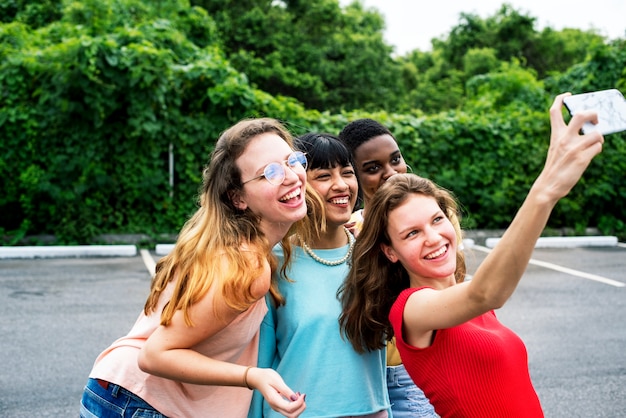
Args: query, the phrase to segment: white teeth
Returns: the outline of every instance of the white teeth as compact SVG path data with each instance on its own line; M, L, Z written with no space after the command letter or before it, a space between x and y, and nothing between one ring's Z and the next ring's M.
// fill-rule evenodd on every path
M348 204L349 202L349 198L345 197L346 198L342 198L332 199L331 198L330 203L335 204Z
M433 259L442 255L446 252L446 246L443 246L441 249L435 252L430 254L425 257L427 259Z
M301 193L300 189L298 189L286 195L279 199L281 201L286 201L296 197L300 195Z

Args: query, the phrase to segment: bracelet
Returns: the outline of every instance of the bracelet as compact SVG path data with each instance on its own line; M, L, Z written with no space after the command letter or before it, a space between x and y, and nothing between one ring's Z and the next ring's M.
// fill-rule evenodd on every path
M248 383L248 382L247 378L249 370L254 366L248 366L244 372L243 376L243 380L245 387L246 387L251 390L253 390L253 389Z

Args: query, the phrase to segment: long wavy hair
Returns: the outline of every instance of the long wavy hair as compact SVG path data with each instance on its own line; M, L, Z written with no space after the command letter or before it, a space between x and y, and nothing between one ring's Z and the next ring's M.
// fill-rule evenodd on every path
M241 172L235 161L242 155L253 138L270 131L281 137L292 148L294 139L279 121L269 118L242 120L222 133L217 141L208 165L203 169L203 180L198 200L199 208L183 226L173 250L157 263L155 276L152 281L150 292L144 307L146 316L156 309L161 294L172 280L177 280L173 294L161 313L161 325L168 325L176 311L182 310L187 324L193 326L188 312L189 308L206 294L213 286L217 286L216 297L220 297L231 308L242 311L246 309L256 300L251 291L252 284L262 273L267 261L273 273L277 266L277 261L272 254L269 242L259 228L259 217L249 209L239 210L230 199L233 193L243 191ZM273 278L269 291L277 303L283 302ZM287 250L286 257L290 255L289 240L285 237L281 242ZM243 244L251 251L242 255L241 248Z
M294 148L305 153L307 157L307 171L315 169L329 169L337 166L342 167L353 166L352 157L350 152L337 136L327 133L308 133L294 139ZM326 224L325 203L314 188L307 182L306 202L307 206L307 216L296 223L297 239L308 242L312 239L320 238L322 233L326 231Z
M466 271L465 256L461 250L462 234L458 204L452 194L429 180L410 173L393 175L376 191L365 214L364 225L357 239L353 252L352 262L348 277L337 293L342 305L342 312L339 319L342 332L358 352L383 348L386 340L393 338L393 330L388 318L391 307L401 291L410 287L409 275L400 262L393 263L386 257L381 248L381 244L392 245L387 231L389 213L404 203L411 194L418 194L434 198L442 211L452 223L456 233L457 245L455 279L457 283L464 281Z

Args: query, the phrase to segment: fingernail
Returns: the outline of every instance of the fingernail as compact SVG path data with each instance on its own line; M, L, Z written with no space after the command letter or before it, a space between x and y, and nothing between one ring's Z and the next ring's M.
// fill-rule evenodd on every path
M296 394L292 394L294 395L291 395L290 399L292 400L290 401L295 401L299 398L298 397Z

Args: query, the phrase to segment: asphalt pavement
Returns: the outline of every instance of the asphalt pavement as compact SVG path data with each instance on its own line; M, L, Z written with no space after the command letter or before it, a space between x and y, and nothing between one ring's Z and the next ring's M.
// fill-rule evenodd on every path
M143 250L127 256L107 256L3 258L0 263L0 417L78 417L80 397L94 360L110 343L127 332L135 321L147 296L154 263L161 255ZM538 248L516 292L497 314L502 322L519 334L527 346L532 379L548 418L626 417L626 246L617 243L609 246L590 246L566 248ZM490 250L487 246L467 244L468 273L472 274Z

